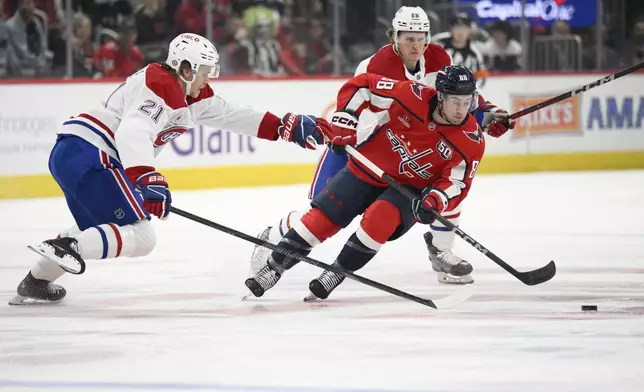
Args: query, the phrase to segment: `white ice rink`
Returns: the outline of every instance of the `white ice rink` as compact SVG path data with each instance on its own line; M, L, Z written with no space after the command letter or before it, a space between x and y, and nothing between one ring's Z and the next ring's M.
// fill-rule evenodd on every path
M533 287L527 287L457 238L456 252L473 262L477 291L469 301L451 310L436 311L347 280L326 302L302 303L308 284L321 270L301 263L261 299L241 302L252 245L178 216L154 224L158 231L158 248L147 258L90 262L84 276L65 276L59 281L69 292L63 303L51 306L9 307L6 303L36 258L24 245L51 237L73 223L62 199L0 201L0 367L0 391L235 391L240 392L411 391L644 391L644 171L542 174L478 177L464 211L461 228L519 270L535 269L554 259L559 271L552 281ZM173 193L175 206L255 235L264 225L272 223L289 210L305 207L306 186ZM427 298L438 298L457 289L438 284L428 261L419 226L405 237L389 245L359 274ZM346 230L314 251L311 256L330 263L352 231ZM583 304L598 305L599 312L580 312Z

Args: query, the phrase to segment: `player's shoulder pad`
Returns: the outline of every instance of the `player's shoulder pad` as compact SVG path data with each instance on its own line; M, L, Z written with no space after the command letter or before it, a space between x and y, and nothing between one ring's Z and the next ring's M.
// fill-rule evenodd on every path
M215 95L213 90L212 89L208 83L200 92L200 94L195 98L188 96L186 98L188 105L191 105L203 100L213 97Z
M452 58L441 45L430 43L424 53L425 64L433 66L430 68L436 68L436 72L446 66L452 65Z
M393 48L393 44L388 44L379 49L370 59L367 68L366 72L370 73L383 74L391 74L391 67L395 67L398 63L402 64L402 60L400 58L396 53Z
M145 71L145 83L146 87L163 100L165 104L174 110L176 110L187 106L185 95L178 80L170 73L159 64L155 63L156 64L150 64Z

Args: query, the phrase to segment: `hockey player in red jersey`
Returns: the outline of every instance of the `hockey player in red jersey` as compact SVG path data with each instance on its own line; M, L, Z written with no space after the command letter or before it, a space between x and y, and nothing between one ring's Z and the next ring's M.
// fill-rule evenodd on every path
M357 149L394 179L417 193L418 199L411 201L379 178L367 168L351 158L346 166L316 195L311 204L312 208L287 232L279 243L279 247L307 256L311 249L350 224L355 217L362 215L360 227L349 239L334 262L335 267L351 271L358 270L374 257L385 242L394 240L405 234L415 222L430 224L434 221L433 213L444 214L457 211L468 193L485 148L485 139L477 121L469 112L477 102L476 83L471 72L463 66L447 66L436 75L436 89L411 81L398 82L375 74L362 74L351 79L339 91L336 111L331 122L335 137L329 143L335 147L356 143L359 114L368 109L377 115L378 125L363 143L359 144ZM286 270L294 266L299 261L273 251L266 266L244 283L258 297L276 284ZM326 271L311 282L309 288L316 297L323 299L344 280L344 275Z
M386 32L391 43L381 48L372 56L364 60L358 65L355 74L370 73L378 74L394 80L413 80L433 87L437 72L444 67L452 64L451 56L440 46L430 43L430 22L422 8L402 6L397 12L392 21L392 27ZM442 283L463 284L474 282L471 274L472 268L470 264L453 253L455 234L439 222L435 222L424 236L433 270L437 272L438 281ZM507 112L486 101L479 95L477 104L473 106L473 115L486 133L494 137L499 137L514 126L512 122L503 120L507 117ZM347 154L339 154L329 150L325 150L319 160L309 193L311 199L321 191L324 187L347 163ZM296 221L302 216L301 212L291 211L278 224L265 228L259 235L260 239L277 243L290 227L290 221ZM270 252L267 248L256 246L251 257L250 275L253 275L265 265ZM370 113L365 113L360 119L360 130L373 128L378 120ZM460 209L444 217L457 226L460 220Z
M168 216L172 200L168 182L155 168L155 159L167 143L179 136L195 123L270 140L283 139L312 149L311 142L323 143L323 137L333 139L332 130L324 119L289 113L280 119L271 113L236 105L215 94L208 84L209 78L219 76L219 56L213 44L204 37L187 33L178 35L170 44L167 62L150 65L135 73L113 91L103 102L67 120L58 131L56 143L50 155L49 170L60 187L77 225L54 238L31 247L41 258L18 286L17 294L10 304L20 304L27 298L48 301L59 301L66 295L65 289L53 282L67 272L79 274L85 270L85 259L145 256L155 247L155 232L150 222L152 214L163 220Z

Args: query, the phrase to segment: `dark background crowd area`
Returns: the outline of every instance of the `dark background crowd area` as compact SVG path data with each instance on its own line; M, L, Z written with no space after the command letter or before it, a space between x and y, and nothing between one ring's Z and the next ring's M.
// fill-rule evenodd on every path
M0 78L62 78L72 73L73 77L125 77L149 63L165 60L168 42L180 32L190 32L211 37L221 56L222 76L268 77L341 74L352 74L357 64L387 42L385 31L389 26L398 5L425 5L429 3L446 12L432 14L432 35L449 29L449 1L330 0L212 0L212 6L207 7L204 0L72 0L70 18L66 16L66 0L0 0ZM472 36L490 71L577 71L620 68L644 60L644 6L639 1L621 0L605 0L602 32L598 34L595 26L574 30L565 22L558 22L548 27L529 27L527 36L517 23L498 22L483 26L476 24ZM570 56L562 55L555 44L546 47L546 52L555 54L544 63L545 53L533 50L532 41L539 37L568 37L581 51ZM67 44L71 44L72 67L68 66ZM211 17L207 17L207 8L212 9ZM603 41L598 46L597 37Z

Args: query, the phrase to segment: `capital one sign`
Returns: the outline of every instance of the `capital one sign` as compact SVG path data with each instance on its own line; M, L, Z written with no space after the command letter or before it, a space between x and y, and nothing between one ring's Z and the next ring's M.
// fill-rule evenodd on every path
M558 20L563 20L568 22L573 26L585 26L594 24L596 21L596 9L594 1L586 0L526 0L525 14L530 23L534 24L549 25ZM522 14L522 6L520 0L480 0L476 2L476 10L479 18L485 22L497 20L517 20L521 18Z

